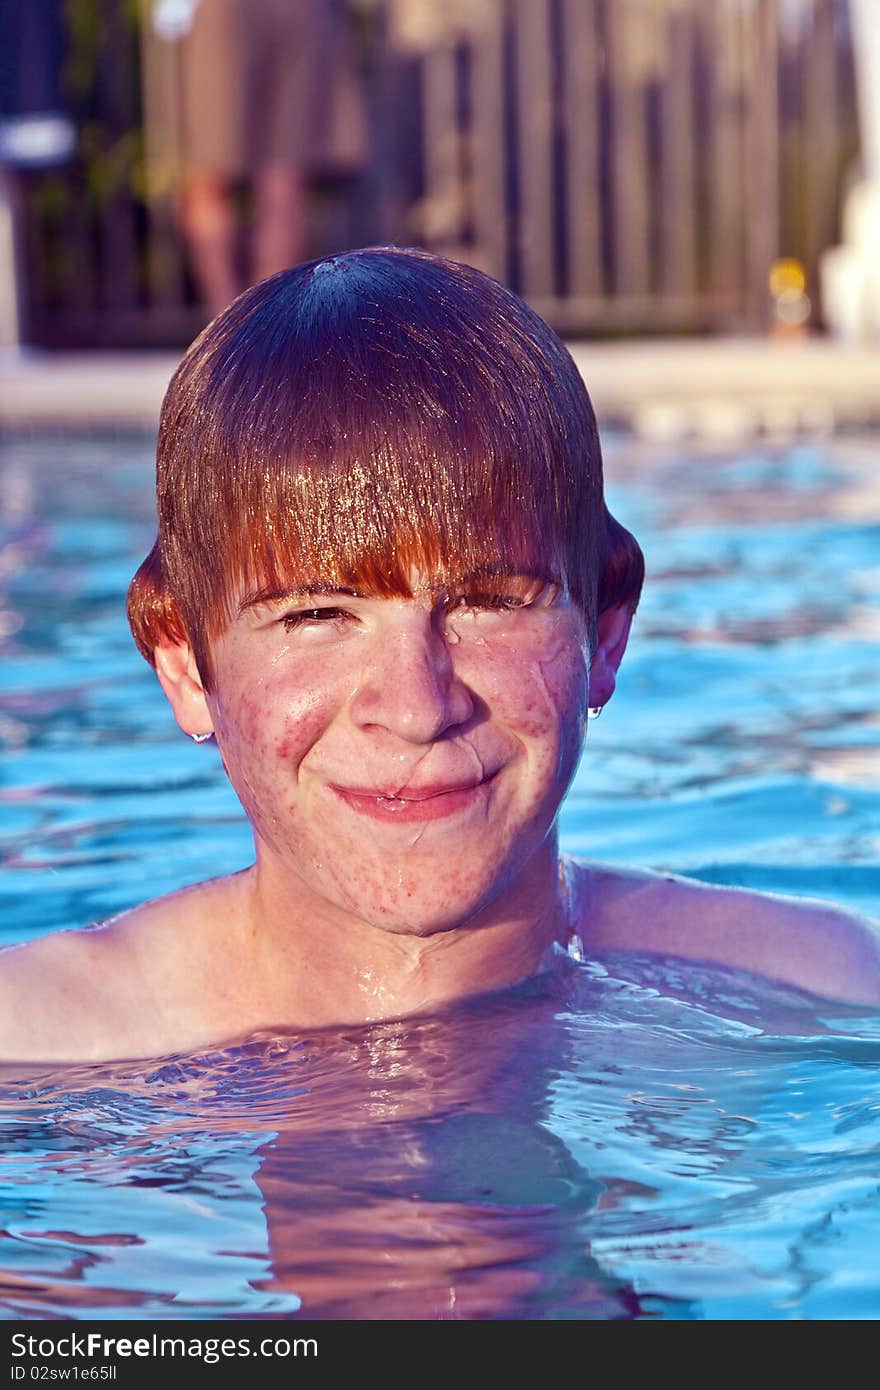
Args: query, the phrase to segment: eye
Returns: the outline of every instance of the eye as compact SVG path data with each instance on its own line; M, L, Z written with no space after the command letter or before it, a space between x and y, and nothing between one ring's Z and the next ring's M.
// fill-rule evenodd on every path
M555 585L526 580L506 582L504 588L492 589L469 589L450 598L446 610L457 614L470 611L476 613L509 613L538 606L545 606L552 601L558 591Z
M324 626L330 623L351 619L352 615L345 610L337 607L323 607L298 610L286 613L279 621L286 631L292 631L298 628Z
M514 594L483 592L473 592L458 596L452 601L451 608L456 609L484 609L494 611L511 611L528 605L526 600Z

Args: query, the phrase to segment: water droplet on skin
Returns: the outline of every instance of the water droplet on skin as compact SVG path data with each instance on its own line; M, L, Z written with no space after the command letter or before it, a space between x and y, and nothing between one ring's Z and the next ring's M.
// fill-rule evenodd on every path
M573 932L567 944L567 951L569 958L578 963L582 963L586 960L582 940L577 932Z

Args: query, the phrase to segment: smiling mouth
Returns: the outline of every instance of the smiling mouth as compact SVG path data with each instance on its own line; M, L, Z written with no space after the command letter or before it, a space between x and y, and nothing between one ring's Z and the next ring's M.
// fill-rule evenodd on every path
M450 786L435 784L417 788L406 788L396 794L378 792L372 789L358 789L335 786L331 788L350 808L359 813L381 821L402 823L423 822L451 816L482 804L495 773L477 783Z

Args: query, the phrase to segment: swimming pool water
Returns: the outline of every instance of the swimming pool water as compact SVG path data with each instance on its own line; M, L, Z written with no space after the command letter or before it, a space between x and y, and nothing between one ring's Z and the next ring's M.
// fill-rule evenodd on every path
M261 1037L204 1055L98 1067L10 1068L0 1073L0 1317L98 1317L872 1318L880 1312L879 1019L729 973L622 955L577 966L563 958L528 985L425 1019L299 1036ZM642 540L651 575L618 691L603 718L591 724L587 754L560 819L564 849L590 858L663 867L718 881L825 897L877 915L880 727L876 441L852 437L823 446L768 447L735 457L661 454L618 438L607 449L613 508ZM152 541L152 463L144 438L14 437L2 441L0 563L2 939L9 942L106 916L137 901L249 861L250 837L213 752L180 736L128 635L121 604L129 575Z

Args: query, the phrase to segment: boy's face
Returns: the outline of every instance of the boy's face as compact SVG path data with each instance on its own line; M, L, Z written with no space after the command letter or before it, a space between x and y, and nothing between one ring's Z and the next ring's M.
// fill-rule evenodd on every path
M215 682L206 703L225 765L255 831L258 859L300 882L303 905L324 903L391 932L425 935L464 923L518 877L550 829L580 757L588 702L588 657L583 616L556 586L523 574L476 580L443 590L421 585L415 574L412 598L388 599L318 586L306 592L249 598L212 648Z

